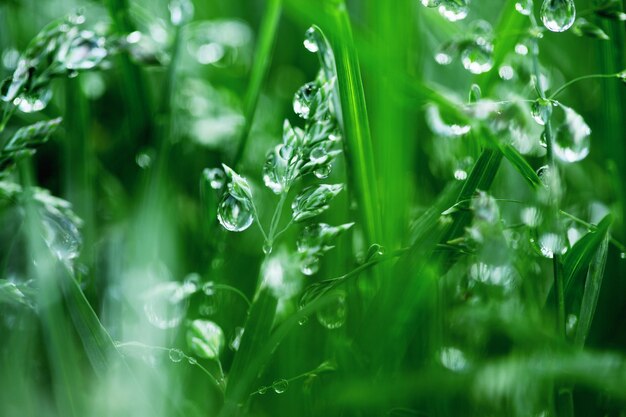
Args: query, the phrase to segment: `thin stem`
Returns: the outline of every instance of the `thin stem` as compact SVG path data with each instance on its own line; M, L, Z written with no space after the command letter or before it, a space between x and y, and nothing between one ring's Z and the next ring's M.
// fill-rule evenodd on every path
M613 78L617 77L617 74L591 74L589 75L581 76L570 81L566 83L556 90L549 98L551 100L555 99L559 94L570 86L580 81L588 79L609 78Z
M216 284L213 287L216 289L228 290L239 295L247 304L249 308L251 306L251 302L245 294L236 288L225 284Z
M561 214L593 231L597 229L596 225L589 223L565 211L561 210L560 213ZM625 245L610 235L609 240L616 248L622 252L626 252L626 245Z
M288 230L288 229L294 222L293 217L286 225L283 229L276 233L276 234L274 237L274 239L276 239L281 235Z

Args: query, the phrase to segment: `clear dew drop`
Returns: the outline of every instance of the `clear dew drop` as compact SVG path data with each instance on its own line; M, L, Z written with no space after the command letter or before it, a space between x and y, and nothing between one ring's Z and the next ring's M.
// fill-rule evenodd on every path
M208 168L203 171L203 175L208 182L212 189L219 190L224 186L225 182L226 176L223 170L219 168Z
M556 130L553 145L554 155L563 162L571 163L580 161L587 157L590 151L590 140L591 130L582 117L569 107L561 106L565 112L565 122Z
M552 109L553 105L551 101L541 98L534 101L531 105L531 114L533 118L539 125L544 126L550 119L552 113Z
M253 223L254 217L251 203L239 200L227 193L222 199L219 205L217 214L220 224L227 230L235 232L240 232L246 230Z
M559 235L555 233L543 233L539 238L537 243L538 243L541 254L545 257L550 259L554 258L554 254L562 254L566 252L565 240Z
M313 172L316 178L321 179L327 179L330 174L332 170L332 164L330 163L326 163L315 168Z
M178 326L181 322L186 312L188 305L188 295L185 291L183 285L177 282L164 282L158 284L147 293L143 308L149 322L156 327L162 329L168 329Z
M258 394L262 395L266 394L269 388L265 386L261 386L263 387L260 387L257 391Z
M544 0L540 12L541 19L545 27L552 32L563 32L570 28L575 21L576 11L574 0Z
M272 389L273 389L275 393L280 394L284 393L287 390L288 386L288 381L285 379L281 379L274 381L272 384Z
M439 6L441 4L442 0L420 0L420 2L423 6L427 7L432 8Z
M529 51L528 46L523 43L517 43L515 47L515 53L522 56L526 56L527 55Z
M445 347L440 350L439 359L442 365L446 368L452 371L456 372L463 371L467 366L467 360L463 352L457 348L453 347Z
M311 109L315 95L318 90L318 85L314 82L309 82L300 88L297 92L294 97L293 104L293 109L295 113L299 116L304 119L309 119L311 113Z
M306 49L312 53L317 53L319 50L319 46L317 42L316 35L316 30L313 26L306 31L305 36L303 43Z
M305 275L309 276L313 275L319 271L320 261L316 256L308 256L301 261L300 268L301 272Z
M492 50L491 44L488 43L483 45L477 43L473 43L464 48L461 54L461 61L465 69L473 74L481 74L489 71L493 67Z
M93 31L81 31L78 35L69 42L62 46L57 56L57 60L65 66L70 71L88 70L94 68L98 65L107 57L108 53L104 46L105 42L104 38L97 36Z
M303 316L298 320L298 324L302 326L308 323L309 318L307 317L309 316Z
M470 11L468 6L469 0L447 0L442 2L439 6L438 10L441 15L449 21L454 22L465 19Z
M171 361L175 363L178 363L182 361L182 360L185 356L183 352L180 349L172 348L170 349L169 350L168 355Z
M342 292L337 294L335 300L318 311L316 316L319 323L326 328L331 330L340 328L345 324L347 313L347 308L346 304L345 293Z
M515 7L516 11L525 16L530 16L532 12L533 8L533 0L519 0L515 3Z
M42 212L43 237L46 244L55 256L59 259L66 262L70 262L79 256L81 241L81 235L76 225L69 218L59 211L53 208L49 208Z
M268 255L272 253L273 247L272 243L265 242L263 246L262 250L265 255Z
M229 343L229 347L231 350L236 351L239 349L242 337L244 332L244 328L242 327L236 327L233 335Z

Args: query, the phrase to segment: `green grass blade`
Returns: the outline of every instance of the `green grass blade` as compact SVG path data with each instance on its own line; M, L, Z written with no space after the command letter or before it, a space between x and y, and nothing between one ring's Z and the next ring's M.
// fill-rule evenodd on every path
M523 178L532 188L536 189L543 185L536 172L522 155L510 144L498 145L503 155L513 166Z
M605 269L607 258L609 242L609 235L606 234L592 261L587 275L576 332L574 340L574 344L582 348L584 345L590 330L597 305Z
M260 29L260 36L254 58L254 63L244 101L244 115L245 119L236 152L231 166L235 168L240 163L245 151L263 84L268 72L271 63L282 7L282 0L268 0L268 2Z
M335 57L337 69L337 78L343 123L345 152L348 168L348 180L359 204L359 215L364 231L366 243L378 243L381 237L380 204L369 122L359 63L354 45L352 30L345 4L341 2L330 11L333 20L334 30L330 30L330 41Z
M572 287L574 279L582 270L588 266L603 243L609 231L610 226L613 220L612 216L609 213L597 226L597 228L589 232L578 241L568 252L563 258L563 265L564 283L566 294Z

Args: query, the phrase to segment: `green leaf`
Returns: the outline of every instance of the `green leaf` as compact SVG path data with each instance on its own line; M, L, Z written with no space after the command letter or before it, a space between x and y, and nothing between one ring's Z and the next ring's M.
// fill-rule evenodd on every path
M43 144L47 141L51 134L55 132L63 118L56 118L51 120L38 122L32 125L20 128L15 133L6 144L0 153L0 170L5 169L14 162L15 157L24 152L32 152L33 149Z
M218 325L211 321L198 319L192 321L187 333L187 343L191 350L198 356L204 358L213 359L218 357L225 343L224 340L224 334L222 330Z
M500 146L500 149L505 158L508 160L532 188L538 188L543 185L536 172L519 152L510 144Z
M613 220L612 216L609 214L599 223L595 229L589 232L578 241L568 252L563 259L563 269L565 288L566 294L571 288L575 277L585 268L589 265L608 234L609 228Z
M311 186L303 190L294 200L292 204L293 216L294 221L299 222L316 216L327 210L330 202L344 187L340 184L321 184L319 185Z

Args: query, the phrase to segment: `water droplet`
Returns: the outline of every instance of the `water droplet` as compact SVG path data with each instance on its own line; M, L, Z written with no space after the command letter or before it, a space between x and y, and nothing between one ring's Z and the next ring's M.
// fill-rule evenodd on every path
M153 153L155 153L151 150L143 150L136 155L135 160L136 164L141 168L143 169L147 169L151 166L153 159Z
M307 30L305 34L304 45L307 50L313 53L317 53L319 50L319 46L317 40L316 28L312 27Z
M210 359L218 357L225 343L222 329L212 321L198 319L192 321L187 333L187 342L190 348L197 356Z
M506 289L510 289L513 283L515 275L515 272L511 266L506 264L502 265L495 265L483 262L478 262L470 266L469 277L473 280L485 284L502 287Z
M262 249L264 254L268 255L272 253L273 246L272 243L265 242Z
M624 70L617 74L617 78L621 80L622 82L626 84L626 70Z
M98 65L107 57L108 53L105 47L105 38L97 36L93 31L80 31L74 38L62 45L56 57L58 61L71 71L76 71L93 69Z
M169 357L172 362L178 363L182 361L182 360L185 356L183 352L179 349L174 348L170 348L168 353Z
M265 386L261 386L263 387L260 387L257 391L258 394L262 395L266 394L269 388Z
M555 132L553 145L554 155L562 161L568 163L577 162L587 157L590 150L590 138L591 130L582 117L569 107L561 106L565 112L565 122Z
M308 316L303 316L298 320L298 324L302 326L303 325L304 325L308 322L309 318Z
M50 101L52 97L52 92L49 88L45 88L32 92L24 93L20 95L14 99L13 104L17 106L20 111L24 113L32 113L37 112L43 110L47 106Z
M436 105L429 105L426 110L426 121L431 130L436 134L443 137L458 137L467 134L471 130L471 126L467 125L461 125L453 123L451 124L446 123L441 116L439 109Z
M541 19L545 27L552 32L561 32L565 31L571 27L575 21L576 13L575 5L573 0L544 0L540 12Z
M70 218L54 207L46 207L42 213L43 237L46 244L55 256L61 260L66 262L70 262L79 256L80 248L82 240L78 227L74 224Z
M474 213L475 219L483 221L489 223L494 223L498 221L500 216L499 213L499 209L496 200L491 196L483 191L479 191L476 197L473 198L471 202L471 208Z
M153 325L162 329L168 329L178 326L182 320L186 312L188 305L188 298L189 294L185 293L183 286L177 282L164 282L158 284L147 293L144 305L144 311L149 322Z
M229 348L234 351L237 351L239 348L244 331L244 327L236 327L232 338L229 344Z
M203 170L203 176L208 183L210 184L211 188L217 190L221 189L224 185L226 177L224 171L219 168L207 168Z
M459 168L454 171L454 176L456 180L462 181L467 179L468 175L467 171L464 170Z
M464 370L467 366L467 359L462 351L454 347L445 347L441 349L439 357L441 364L446 368L452 371L458 372Z
M319 266L320 262L318 257L314 256L308 256L301 261L300 268L301 272L305 275L310 276L318 272L319 270Z
M522 56L526 56L527 55L529 51L527 46L523 43L517 43L515 47L515 53Z
M188 355L187 360L190 365L197 365L198 363L197 359L193 357L189 356Z
M205 65L214 64L218 62L225 56L226 52L223 46L216 42L211 42L200 45L198 48L195 55L196 58L199 63Z
M533 10L533 0L518 0L515 5L515 9L521 14L526 16L530 16Z
M539 98L532 103L531 108L531 114L534 120L540 125L544 126L550 119L552 113L552 109L553 105L551 101L545 99Z
M280 144L268 153L263 169L263 180L266 186L276 194L280 194L288 189L291 178L291 173L289 161L291 157L292 150L291 147Z
M250 227L254 220L253 209L252 211L251 203L239 200L227 192L222 199L218 207L218 220L225 229L235 232L240 232L245 230Z
M458 48L459 46L457 42L448 42L443 44L436 53L434 58L436 62L440 65L448 65L452 62L454 58L458 53Z
M568 314L566 321L566 334L570 337L572 337L575 333L577 327L578 321L578 317L574 314Z
M193 4L190 0L172 0L169 5L170 15L170 21L174 26L178 26L184 24L188 22L192 19L194 13L194 9Z
M476 43L473 43L464 48L461 54L461 60L465 69L474 74L481 74L490 70L493 66L492 53L492 49L489 44L484 45L480 45Z
M441 4L442 0L420 0L421 4L426 7L433 8L438 6Z
M440 4L438 10L441 15L449 21L453 22L465 19L467 17L469 10L468 4L470 0L448 0Z
M309 82L300 88L296 94L293 101L293 109L295 113L299 116L304 119L309 119L311 114L311 110L313 106L314 98L319 89L319 88L315 82Z
M275 393L279 394L283 393L287 390L288 386L288 381L284 379L280 379L273 382L272 387Z
M626 259L626 252L621 252L620 255L620 259Z
M509 65L501 65L498 71L500 78L507 81L512 79L515 75L515 73L513 67Z
M321 165L315 168L313 172L316 178L320 179L324 179L328 178L328 177L332 171L332 165L329 161L329 163Z
M327 210L330 202L335 196L341 192L343 188L343 184L320 184L305 188L293 201L291 206L293 211L293 217L294 221L299 222L316 216Z
M318 311L316 316L319 323L327 329L337 329L344 325L346 320L347 310L345 296L345 292L337 292L334 300L329 304Z

